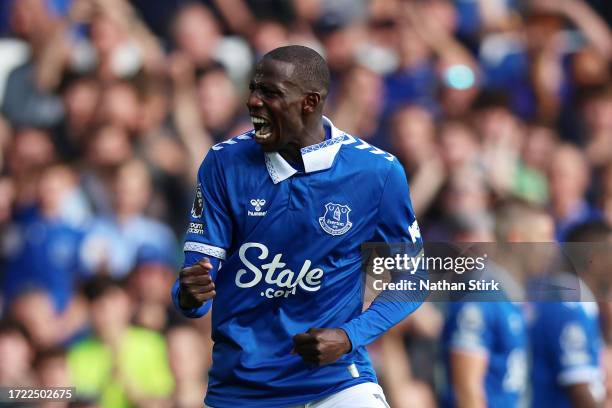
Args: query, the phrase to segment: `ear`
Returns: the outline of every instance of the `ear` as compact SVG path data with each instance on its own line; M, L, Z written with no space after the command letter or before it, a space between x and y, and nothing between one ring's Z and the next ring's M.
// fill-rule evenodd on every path
M303 101L303 112L306 113L312 113L316 111L318 107L321 102L321 94L317 92L311 92L306 95Z

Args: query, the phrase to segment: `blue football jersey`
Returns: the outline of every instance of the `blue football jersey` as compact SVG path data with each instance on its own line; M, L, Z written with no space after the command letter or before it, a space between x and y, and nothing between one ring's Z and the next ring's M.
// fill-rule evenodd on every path
M599 325L597 304L593 302L535 302L531 304L530 332L532 367L531 375L532 407L552 406L562 408L571 406L565 387L573 384L587 383L596 399L602 399L605 393L599 361L602 342Z
M527 332L521 304L507 301L489 302L449 302L442 338L445 363L449 368L450 352L457 351L485 354L488 358L488 363L484 385L488 407L516 407L523 397L527 382ZM455 398L450 377L450 369L446 369L448 386L443 399L444 405L451 407L456 405Z
M420 244L420 235L411 204L405 173L395 157L335 128L330 121L324 118L327 140L301 149L304 169L296 169L275 152L265 153L253 139L253 130L212 147L199 170L196 196L184 248L188 265L204 256L220 259L222 265L214 277L217 295L212 303L213 360L205 403L214 407L234 407L245 403L250 407L282 407L306 403L363 382L376 382L376 377L364 345L376 337L358 334L363 332L372 333L385 324L361 319L364 284L360 247L363 242L405 242ZM316 367L303 362L300 356L292 353L292 337L314 327L345 329L353 345L352 350L333 364ZM203 315L205 307L185 313L193 317ZM178 281L172 291L177 304Z
M12 226L2 238L6 254L5 275L0 274L0 287L6 311L9 307L11 302L24 291L32 289L40 289L48 292L54 302L55 309L60 312L66 309L74 295L76 287L83 274L83 269L80 260L81 245L83 240L83 231L60 219L47 219L40 214L39 210L35 209L16 224Z

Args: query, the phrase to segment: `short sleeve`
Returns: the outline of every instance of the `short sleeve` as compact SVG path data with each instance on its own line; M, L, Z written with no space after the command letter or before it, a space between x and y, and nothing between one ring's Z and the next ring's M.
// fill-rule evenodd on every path
M492 325L487 322L487 315L484 310L481 303L463 303L454 305L456 312L451 314L450 331L450 349L454 351L461 351L476 352L488 354L491 347L492 340L491 327Z
M592 342L597 341L589 332L589 322L588 317L580 305L578 304L571 307L565 306L558 312L564 316L559 316L560 323L556 328L553 338L557 339L556 349L551 354L555 360L553 365L557 372L556 374L558 383L563 386L580 383L592 383L599 374L598 361L595 361Z
M194 202L190 212L190 219L184 245L186 260L185 264L190 265L202 256L210 256L221 260L225 259L227 250L231 244L232 228L232 220L229 210L225 179L221 163L218 163L214 150L211 149L199 169ZM200 255L195 257L192 255Z

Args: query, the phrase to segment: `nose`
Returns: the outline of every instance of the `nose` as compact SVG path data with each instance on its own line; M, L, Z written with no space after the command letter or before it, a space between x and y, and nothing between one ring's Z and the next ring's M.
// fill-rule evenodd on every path
M247 100L247 108L251 109L255 108L259 108L263 106L263 103L261 99L258 94L257 90L252 90L254 91L251 91Z

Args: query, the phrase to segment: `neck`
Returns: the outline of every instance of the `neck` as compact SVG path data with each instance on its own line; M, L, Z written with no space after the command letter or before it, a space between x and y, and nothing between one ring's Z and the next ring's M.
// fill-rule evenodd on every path
M501 256L496 257L495 262L498 266L502 268L510 275L520 284L523 284L525 279L523 269L518 260L510 254L503 253L505 254L500 254Z
M303 164L302 158L300 150L301 148L313 145L325 141L325 129L324 129L322 117L310 123L307 123L299 135L295 139L295 143L291 143L279 151L280 155L286 160L292 162L298 162Z

